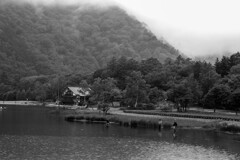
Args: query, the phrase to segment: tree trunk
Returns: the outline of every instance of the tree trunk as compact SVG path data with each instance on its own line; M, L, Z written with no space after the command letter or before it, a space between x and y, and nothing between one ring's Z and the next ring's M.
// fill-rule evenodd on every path
M137 96L136 101L134 107L137 108L138 100L138 87L137 90Z
M114 107L114 103L112 101L112 107Z
M138 102L138 93L137 96L136 101L134 106L136 109Z
M187 112L188 102L185 102L185 112Z
M100 110L99 106L100 102L98 101L97 105L97 109L99 112L100 115Z

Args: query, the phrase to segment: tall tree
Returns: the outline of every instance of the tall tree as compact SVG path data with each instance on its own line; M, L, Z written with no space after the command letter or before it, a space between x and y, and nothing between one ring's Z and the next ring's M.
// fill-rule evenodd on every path
M236 111L236 115L237 115L240 108L240 102L239 104L240 100L240 88L239 88L235 90L231 93L231 94L229 98L229 103L231 107L231 109L235 110Z
M239 64L240 64L240 53L238 52L230 56L230 65L233 66Z
M187 84L186 81L184 81L179 84L175 84L174 87L169 90L168 91L168 99L171 100L171 101L176 103L178 111L187 111L187 109L188 105L193 98L193 95L191 89Z
M127 83L125 99L127 100L127 104L131 106L132 107L137 107L139 102L146 102L148 99L147 93L149 88L149 85L147 85L145 80L143 78L141 72L137 71L133 71L127 79Z
M111 102L115 99L110 96L114 96L116 92L118 89L116 85L116 80L115 80L112 78L103 79L97 78L94 82L91 87L92 93L92 100L99 103L106 103Z
M193 70L194 78L197 80L199 80L200 75L201 71L201 62L195 62L193 66Z
M164 94L162 90L160 90L156 87L152 88L151 88L148 95L149 99L150 102L154 104L155 104L163 100L164 100Z
M222 78L229 73L231 66L231 64L229 58L225 56L224 55L219 63L218 58L215 63L216 71L217 73L221 75Z
M216 108L220 108L221 107L226 106L226 104L228 97L230 94L230 89L227 85L219 84L221 85L216 85L210 90L209 91L205 97L205 104L210 107L214 109L214 113L216 110Z
M141 61L140 66L140 70L143 75L145 75L154 71L155 70L159 70L162 66L162 64L157 60L159 59L153 58L149 58L149 59Z

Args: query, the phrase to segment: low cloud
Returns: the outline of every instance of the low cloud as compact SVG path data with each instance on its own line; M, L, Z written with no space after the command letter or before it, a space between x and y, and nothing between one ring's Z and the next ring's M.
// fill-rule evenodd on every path
M240 23L238 20L238 8L239 4L238 0L226 1L228 0L202 0L197 2L190 0L112 0L0 0L1 4L12 2L20 4L23 3L30 3L34 5L74 5L91 4L104 7L115 5L117 5L126 10L128 13L147 25L150 30L160 39L163 38L176 48L188 56L192 57L201 55L214 54L221 54L225 52L235 52L240 51Z
M92 4L102 6L107 6L115 4L113 1L109 0L0 0L0 2L5 3L19 3L17 4L25 3L29 3L35 5L77 5L88 4Z

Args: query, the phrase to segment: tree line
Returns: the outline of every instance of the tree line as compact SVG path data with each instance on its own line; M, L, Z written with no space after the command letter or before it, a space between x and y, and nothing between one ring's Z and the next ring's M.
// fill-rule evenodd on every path
M66 86L75 86L90 87L92 90L92 95L90 99L90 103L109 104L113 104L114 101L119 101L123 106L127 106L133 108L144 108L153 109L161 103L165 101L174 103L180 111L186 111L189 104L209 108L216 109L239 110L240 94L240 54L239 52L227 57L223 56L221 60L217 59L214 65L203 61L194 61L190 59L179 56L174 60L167 58L162 64L157 58L150 58L145 60L139 61L122 57L118 59L114 57L110 60L104 68L97 70L92 74L85 76L78 74L42 76L35 76L22 78L13 85L9 84L7 73L2 73L0 83L0 100L37 100L41 101L50 100L56 101L58 93L62 93Z

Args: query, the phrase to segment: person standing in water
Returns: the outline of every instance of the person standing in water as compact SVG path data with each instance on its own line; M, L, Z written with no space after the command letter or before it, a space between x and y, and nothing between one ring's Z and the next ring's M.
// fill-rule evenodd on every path
M162 119L159 119L158 124L158 130L161 131L162 127Z
M177 123L175 119L172 127L173 129L173 135L175 136L176 133Z
M110 122L108 121L110 120L106 120L105 127L109 127Z

